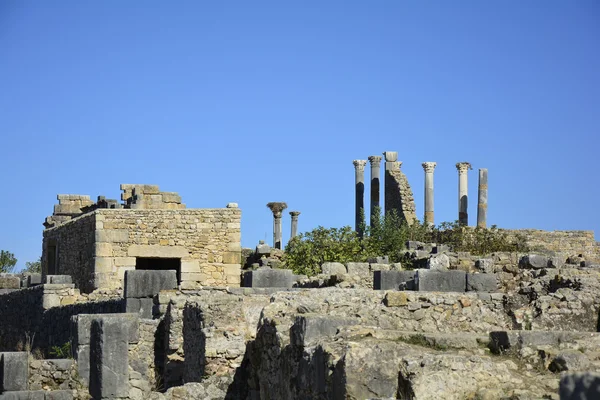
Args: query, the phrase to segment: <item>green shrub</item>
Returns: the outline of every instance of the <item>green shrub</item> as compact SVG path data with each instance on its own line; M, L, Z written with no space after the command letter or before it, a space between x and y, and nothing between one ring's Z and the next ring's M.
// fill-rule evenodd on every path
M73 358L72 355L71 342L67 342L61 346L52 346L52 347L49 351L49 355L53 358L60 359Z

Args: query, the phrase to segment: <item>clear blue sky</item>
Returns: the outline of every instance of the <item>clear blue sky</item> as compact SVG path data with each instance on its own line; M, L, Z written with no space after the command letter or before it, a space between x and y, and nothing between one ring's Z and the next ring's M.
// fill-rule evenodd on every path
M119 199L119 183L156 183L165 191L179 191L188 207L221 207L237 201L242 209L242 245L249 247L272 236L272 216L265 203L285 200L289 206L283 222L285 243L289 235L289 210L300 210L299 231L325 226L354 224L354 160L396 150L415 193L418 216L423 216L423 161L438 161L434 182L436 222L457 220L457 161L470 161L470 223L476 220L477 168L489 168L489 223L503 227L594 231L600 241L600 160L600 4L596 0L566 1L231 1L227 2L101 1L0 1L0 123L2 158L0 201L0 248L16 253L19 268L41 255L42 221L51 213L58 193L100 195Z

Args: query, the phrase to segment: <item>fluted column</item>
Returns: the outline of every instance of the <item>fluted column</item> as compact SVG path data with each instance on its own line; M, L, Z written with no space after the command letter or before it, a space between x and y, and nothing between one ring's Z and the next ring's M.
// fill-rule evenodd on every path
M366 221L366 216L364 213L364 169L366 165L367 161L365 160L353 160L353 164L355 168L355 231L362 237L363 234L362 229L363 216Z
M376 215L376 209L380 207L380 165L382 157L380 156L369 156L368 159L370 163L371 182L370 185L370 224L372 228L375 218L379 218L379 215Z
M298 216L302 213L298 211L292 211L289 213L291 217L291 235L290 239L295 237L297 234Z
M436 162L425 162L421 164L425 173L424 206L425 211L424 216L424 222L429 225L434 225L434 170L437 164Z
M472 169L470 162L460 162L456 164L459 175L459 185L458 189L459 193L459 225L468 225L468 170Z
M287 204L284 202L271 202L266 205L273 213L273 247L281 250L282 244L282 227L281 223L282 211L287 208Z
M478 198L477 227L486 228L487 226L487 208L488 186L488 170L483 168L479 170Z

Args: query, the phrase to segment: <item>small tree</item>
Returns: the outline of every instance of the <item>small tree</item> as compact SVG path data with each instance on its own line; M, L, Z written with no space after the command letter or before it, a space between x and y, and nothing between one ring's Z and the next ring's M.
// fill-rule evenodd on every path
M13 269L17 262L17 260L14 256L14 254L8 251L2 250L0 250L0 273L8 273L12 272Z
M37 261L31 262L26 262L26 267L24 271L24 272L31 273L41 273L41 256Z

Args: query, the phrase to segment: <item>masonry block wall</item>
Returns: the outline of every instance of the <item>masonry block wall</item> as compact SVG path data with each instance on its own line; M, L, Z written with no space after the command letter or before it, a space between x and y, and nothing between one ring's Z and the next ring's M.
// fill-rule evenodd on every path
M54 269L56 273L73 275L73 283L85 293L98 288L121 288L125 271L138 268L141 260L176 260L179 270L179 277L182 288L193 288L201 286L239 286L241 246L240 230L241 210L236 207L217 209L98 209L53 228L44 231L42 266L43 275ZM53 265L52 256L56 260Z
M534 250L543 250L570 255L574 255L581 254L585 257L591 260L600 261L600 245L595 240L593 231L547 231L532 229L521 229L519 230L504 230L510 235L520 234L524 236L528 245Z

